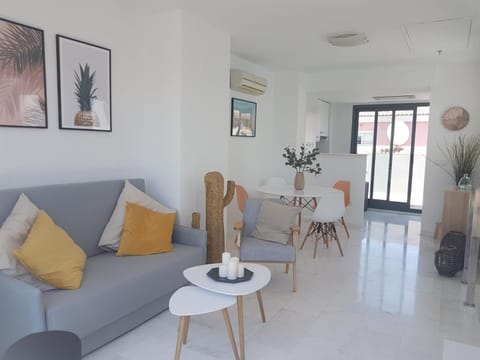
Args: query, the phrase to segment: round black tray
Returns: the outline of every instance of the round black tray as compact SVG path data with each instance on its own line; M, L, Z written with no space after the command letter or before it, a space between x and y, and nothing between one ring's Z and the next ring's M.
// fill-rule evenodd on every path
M207 276L208 276L214 280L219 282L232 283L238 283L247 281L251 280L252 277L254 273L246 268L245 269L244 277L240 278L238 278L235 280L230 280L226 277L220 277L219 274L219 269L218 267L214 267L207 272Z

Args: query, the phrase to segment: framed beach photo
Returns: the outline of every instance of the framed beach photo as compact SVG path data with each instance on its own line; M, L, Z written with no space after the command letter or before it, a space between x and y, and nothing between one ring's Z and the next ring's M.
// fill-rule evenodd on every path
M63 36L57 34L57 69L59 120L59 129L102 131L112 132L111 84L111 50L106 48Z
M0 18L0 126L30 128L47 128L46 85L44 34L43 30Z
M248 137L256 137L256 117L257 103L249 101L235 98L232 98L231 109L231 136Z

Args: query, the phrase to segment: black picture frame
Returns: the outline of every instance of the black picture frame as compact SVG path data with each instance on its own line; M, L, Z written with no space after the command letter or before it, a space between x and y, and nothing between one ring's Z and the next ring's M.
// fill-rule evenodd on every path
M56 39L57 73L58 105L59 129L69 130L112 132L112 91L111 68L111 49L69 37L57 34Z
M230 135L236 137L250 137L248 138L256 137L257 109L257 103L252 101L245 100L237 98L231 98L231 122ZM249 116L245 116L242 120L242 114L249 114Z
M0 17L0 81L3 85L0 94L0 127L43 129L48 128L47 91L46 82L46 71L44 30L8 19ZM11 50L17 46L19 50L18 54ZM2 31L9 36L1 36ZM25 46L22 51L22 44Z

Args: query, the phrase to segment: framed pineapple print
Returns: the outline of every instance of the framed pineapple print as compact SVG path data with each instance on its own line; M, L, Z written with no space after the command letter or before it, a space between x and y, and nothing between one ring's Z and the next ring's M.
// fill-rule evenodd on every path
M57 34L57 70L59 114L59 128L73 130L112 131L111 86L111 53L109 49L63 36Z
M36 28L0 18L0 126L28 128L47 128L46 83L44 40L44 31Z

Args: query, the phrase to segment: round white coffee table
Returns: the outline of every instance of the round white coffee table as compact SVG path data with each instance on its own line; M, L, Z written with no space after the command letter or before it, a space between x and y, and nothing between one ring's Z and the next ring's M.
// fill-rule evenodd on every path
M186 286L177 290L171 297L169 303L169 309L171 313L180 317L180 323L178 332L176 349L175 360L179 360L182 345L182 341L185 345L187 339L190 316L205 314L221 310L226 324L227 331L236 360L240 359L238 353L233 334L230 318L228 314L227 308L236 304L236 297L212 292L195 286Z
M265 322L265 315L261 291L271 280L271 272L267 267L259 264L251 263L244 263L245 268L248 269L254 273L251 280L234 284L221 282L216 281L207 276L207 272L212 268L217 267L221 264L209 264L197 266L186 269L183 273L185 278L193 284L201 288L220 294L235 296L237 297L237 311L239 330L239 334L240 356L241 360L245 360L245 342L244 325L243 302L243 296L256 293L263 322Z

